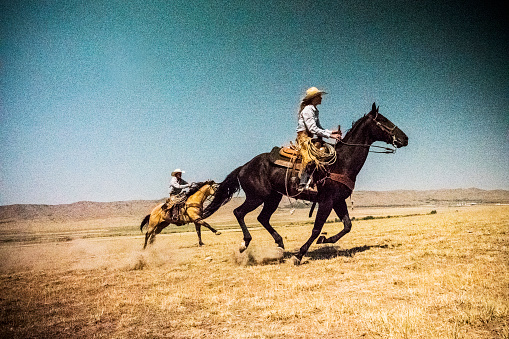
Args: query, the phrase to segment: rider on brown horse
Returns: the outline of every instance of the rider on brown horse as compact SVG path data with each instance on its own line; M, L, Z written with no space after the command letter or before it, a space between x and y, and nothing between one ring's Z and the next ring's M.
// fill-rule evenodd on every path
M306 91L306 95L301 102L298 117L297 136L296 140L299 147L299 152L302 158L302 167L300 175L301 179L300 180L299 189L302 190L309 186L310 172L306 165L312 161L309 155L309 149L312 138L316 136L317 137L332 138L337 140L341 140L341 133L339 130L333 131L325 129L321 126L319 119L319 112L316 106L322 103L322 95L327 93L326 92L319 90L315 87L311 87Z
M180 208L178 208L179 203L185 203L187 193L188 189L191 185L182 179L182 174L186 172L179 169L175 169L171 174L171 177L169 189L169 193L170 197L168 198L164 207L168 211L170 211L172 220L175 220L179 218L179 212Z

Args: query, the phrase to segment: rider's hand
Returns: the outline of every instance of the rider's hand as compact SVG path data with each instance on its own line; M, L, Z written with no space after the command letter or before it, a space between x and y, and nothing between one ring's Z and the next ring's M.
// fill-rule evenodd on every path
M338 140L341 140L342 139L342 135L340 131L333 131L331 134L331 138Z

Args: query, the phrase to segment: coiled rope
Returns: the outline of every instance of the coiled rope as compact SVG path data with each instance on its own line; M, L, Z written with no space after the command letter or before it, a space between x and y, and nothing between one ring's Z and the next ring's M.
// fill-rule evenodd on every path
M324 169L326 166L331 165L336 162L337 158L335 147L333 145L326 143L321 143L322 147L316 147L312 139L306 141L307 146L307 150L309 158L312 159L319 168Z

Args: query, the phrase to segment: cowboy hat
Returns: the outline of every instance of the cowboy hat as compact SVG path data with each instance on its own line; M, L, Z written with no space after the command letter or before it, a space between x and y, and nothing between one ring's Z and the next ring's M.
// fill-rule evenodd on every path
M186 172L181 170L181 169L178 168L174 170L171 174L171 176L175 176L177 172L178 173L184 174Z
M306 90L306 94L304 98L301 100L308 100L313 98L316 96L324 94L328 94L325 91L319 90L315 87L312 87Z

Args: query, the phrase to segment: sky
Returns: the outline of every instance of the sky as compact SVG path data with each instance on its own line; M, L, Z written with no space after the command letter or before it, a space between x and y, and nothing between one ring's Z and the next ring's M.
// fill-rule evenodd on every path
M344 132L376 103L382 113L408 135L410 144L391 155L371 153L357 179L356 190L431 190L449 188L509 189L509 15L500 1L349 1L266 1L144 0L38 1L1 1L0 14L0 204L65 204L80 201L115 201L162 198L167 195L171 170L182 168L186 181L223 180L226 175L255 156L295 140L298 104L307 88L315 86L328 92L319 108L322 126L333 130L340 123Z

